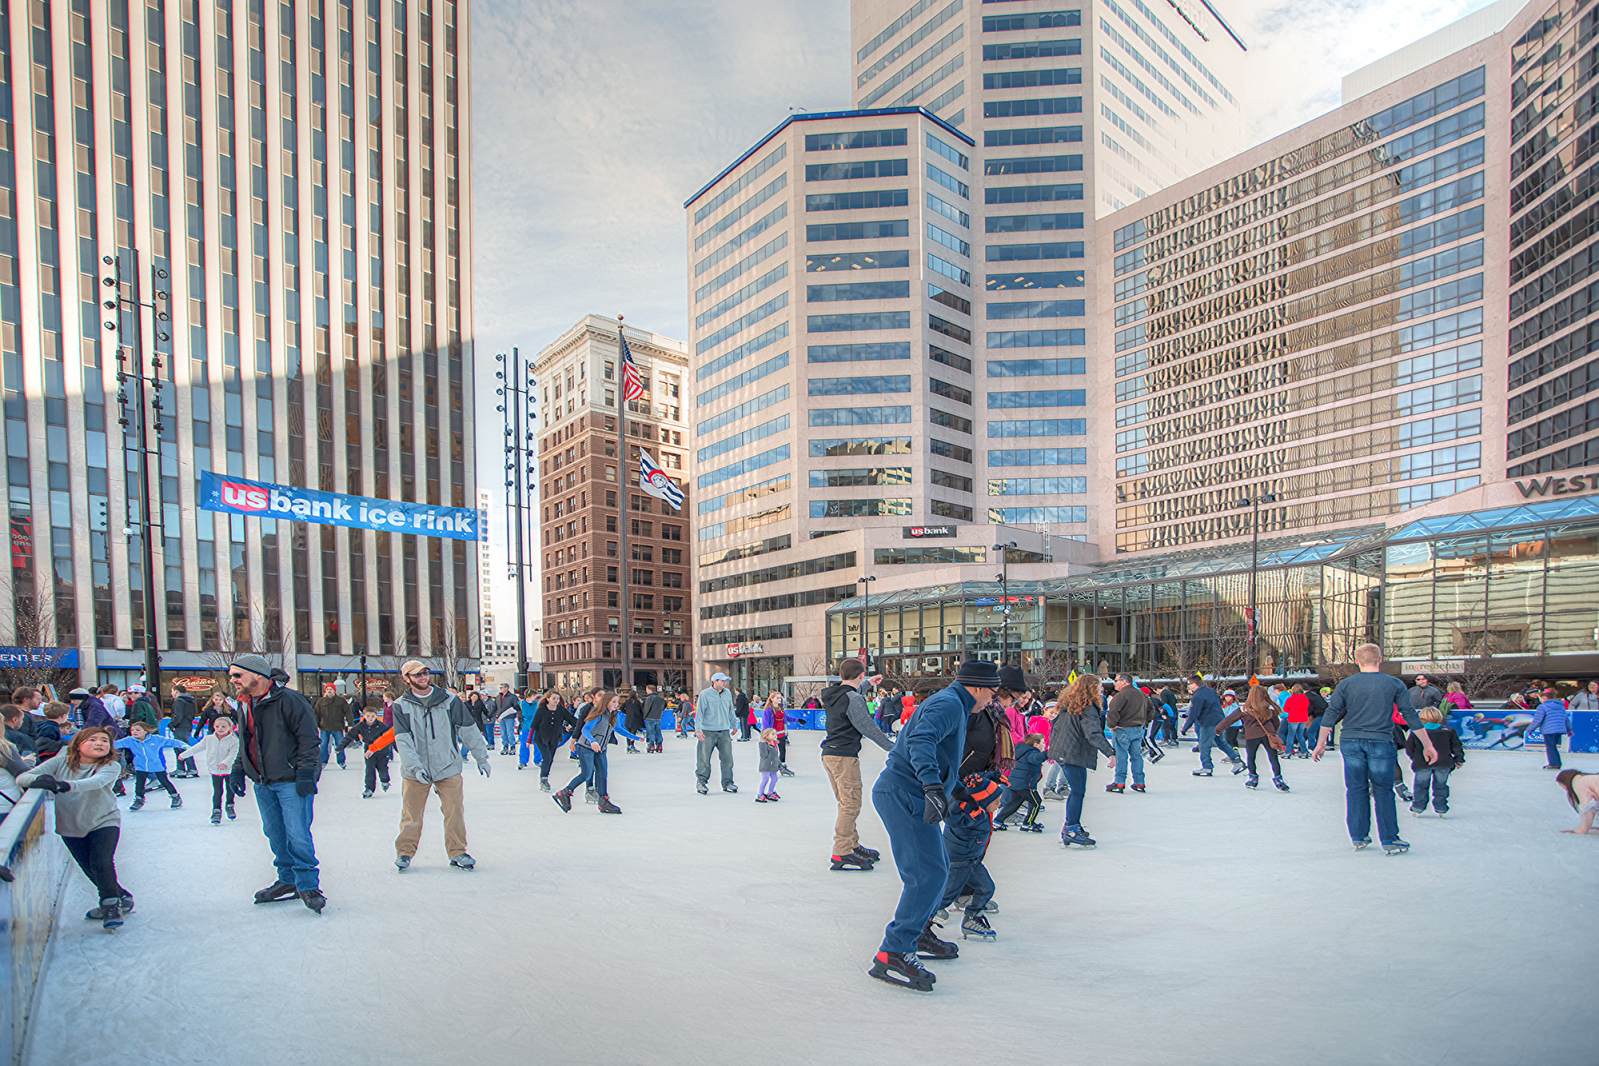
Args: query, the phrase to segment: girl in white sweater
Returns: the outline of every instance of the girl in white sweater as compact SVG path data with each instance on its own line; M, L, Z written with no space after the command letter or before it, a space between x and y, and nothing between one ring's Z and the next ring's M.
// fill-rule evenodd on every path
M239 739L233 728L232 718L220 717L213 722L213 730L179 754L180 759L196 758L196 765L210 772L213 785L213 806L210 824L220 825L224 800L229 820L235 819L234 796L228 787L231 772L239 750Z

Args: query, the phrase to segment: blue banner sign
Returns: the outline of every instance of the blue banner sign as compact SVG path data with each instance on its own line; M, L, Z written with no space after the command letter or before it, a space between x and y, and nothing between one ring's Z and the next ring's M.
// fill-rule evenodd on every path
M206 510L257 517L475 541L479 539L477 528L478 514L475 509L443 507L333 493L264 483L202 471L200 507Z
M68 669L77 669L79 665L79 652L77 648L33 647L29 648L15 647L0 647L0 667L12 668L21 667Z

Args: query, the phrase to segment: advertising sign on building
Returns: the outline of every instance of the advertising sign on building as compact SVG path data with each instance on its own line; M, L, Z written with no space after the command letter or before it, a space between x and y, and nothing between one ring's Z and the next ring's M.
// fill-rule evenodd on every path
M902 527L902 539L953 538L958 537L958 526L951 524L943 525L909 526Z
M79 653L77 648L34 647L30 648L14 647L0 647L0 667L15 668L26 667L64 669L77 669L79 665Z
M738 658L745 655L758 654L764 654L764 645L760 642L745 642L741 643L730 643L725 647L729 658Z
M472 508L443 507L311 490L258 482L203 470L201 477L200 507L206 510L250 516L472 541L478 540L478 512Z
M1401 665L1401 672L1405 674L1420 674L1424 675L1441 674L1459 674L1465 672L1465 659L1447 659L1421 661L1411 660L1403 661Z
M216 687L216 681L210 677L198 675L175 678L171 683L173 687L188 692L204 692Z

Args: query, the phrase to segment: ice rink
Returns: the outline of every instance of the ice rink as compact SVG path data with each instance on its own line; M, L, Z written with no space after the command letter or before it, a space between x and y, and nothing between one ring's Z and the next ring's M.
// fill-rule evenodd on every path
M611 753L611 795L626 813L614 818L580 802L565 815L511 757L495 756L493 778L467 777L466 816L475 873L447 869L436 803L411 872L392 867L400 789L362 801L359 761L323 773L314 830L329 907L319 918L299 903L251 904L274 874L252 799L242 800L237 822L209 826L209 781L180 781L188 806L172 812L160 793L124 820L118 869L138 908L115 935L79 917L95 903L87 880L72 871L26 1061L34 1066L377 1063L658 1064L914 1063L1457 1064L1592 1066L1599 1058L1593 986L1599 839L1558 833L1577 823L1537 752L1472 752L1455 778L1449 819L1400 817L1409 855L1352 851L1345 832L1339 759L1288 764L1289 794L1244 789L1241 777L1194 778L1188 743L1149 770L1149 794L1106 795L1107 770L1090 775L1084 822L1100 843L1096 851L1062 851L1062 803L1048 803L1046 834L997 833L987 861L998 885L997 943L961 942L961 959L936 965L937 991L924 997L878 983L865 974L901 887L868 795L883 755L868 744L863 842L886 852L876 871L834 873L827 866L834 807L812 733L795 733L780 804L756 805L756 744L734 744L740 794L694 793L692 741L668 736L664 755ZM1599 771L1599 755L1567 760ZM575 772L563 752L555 777Z

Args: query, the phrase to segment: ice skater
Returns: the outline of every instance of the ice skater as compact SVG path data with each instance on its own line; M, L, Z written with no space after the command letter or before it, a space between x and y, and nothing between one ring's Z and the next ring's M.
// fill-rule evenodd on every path
M1003 793L1003 801L994 822L994 829L1003 831L1009 829L1006 820L1025 804L1029 808L1026 816L1019 828L1024 831L1043 832L1038 820L1044 803L1037 789L1045 760L1046 738L1040 733L1028 733L1022 740L1016 762L1011 771L1008 784Z
M995 892L995 884L983 861L992 837L992 818L1001 801L1001 787L995 775L969 775L953 790L953 808L944 820L943 840L948 856L949 868L937 917L947 921L948 910L962 898L966 900L961 927L962 938L990 942L997 936L984 915Z
M869 739L885 751L892 750L893 744L871 715L867 701L861 691L882 682L881 674L866 678L864 665L856 658L845 658L838 663L840 682L823 690L818 701L826 714L827 733L820 746L821 758L837 803L830 870L871 870L880 858L880 852L860 845L857 825L862 803L862 782L859 756L863 739Z
M572 795L579 784L591 784L601 814L621 814L622 810L610 800L608 789L608 746L613 733L634 741L641 739L617 722L621 712L621 696L609 690L598 693L574 741L580 757L581 768L577 776L552 797L564 812L570 812Z
M756 802L762 803L779 801L781 798L775 791L781 765L781 756L778 745L778 734L775 728L769 727L760 732L758 749L760 781L760 789Z
M968 719L989 703L1000 684L997 666L989 661L969 660L962 664L953 683L927 699L901 732L873 789L873 802L890 837L894 861L903 884L900 900L869 973L872 977L918 992L931 993L935 979L918 958L951 959L959 955L956 945L938 939L931 929L931 919L938 907L949 872L949 859L939 825L950 811L950 795L964 747Z
M701 692L695 710L695 735L698 742L696 765L696 791L702 795L708 794L712 751L717 753L720 769L722 791L730 793L738 792L734 777L731 733L738 721L735 710L733 695L726 689L731 678L723 672L713 674L711 686Z
M1093 848L1097 843L1080 823L1085 795L1088 770L1097 768L1098 754L1107 755L1107 768L1114 769L1117 764L1113 745L1104 737L1099 711L1103 696L1100 678L1093 674L1084 674L1071 684L1065 695L1065 712L1057 717L1051 731L1049 755L1061 766L1067 788L1066 813L1061 836L1063 845Z
M1560 772L1556 777L1557 782L1564 790L1573 810L1578 811L1581 817L1578 828L1565 830L1561 832L1583 835L1591 834L1596 816L1599 812L1599 776L1582 773L1572 768Z
M394 750L394 738L393 729L384 725L379 709L373 706L363 708L359 719L345 734L340 750L358 744L363 747L364 763L363 798L372 798L380 780L382 790L386 792L390 787L389 763Z
M211 824L217 825L221 823L224 804L229 821L236 819L234 795L228 785L239 750L239 740L234 731L232 719L224 716L216 720L213 731L201 737L180 754L180 758L195 760L195 765L204 769L211 779L213 796Z
M1257 788L1259 783L1256 760L1258 750L1264 745L1273 771L1273 783L1278 790L1285 792L1290 790L1282 775L1278 752L1286 746L1278 734L1280 709L1273 697L1266 693L1259 684L1250 688L1244 704L1215 727L1217 733L1241 720L1246 751L1248 777L1245 783L1251 789Z
M1383 652L1377 644L1364 644L1356 648L1354 658L1360 672L1339 682L1332 695L1312 757L1317 762L1324 755L1335 728L1342 721L1339 749L1343 758L1346 793L1346 824L1355 849L1368 847L1374 808L1380 839L1386 854L1403 854L1411 846L1399 838L1394 779L1397 769L1397 750L1393 742L1392 714L1399 713L1426 753L1428 765L1436 765L1440 757L1411 704L1408 691L1400 680L1381 671Z
M1200 769L1193 772L1193 776L1210 777L1214 774L1210 750L1213 745L1219 748L1232 764L1234 774L1242 772L1244 767L1237 751L1214 727L1226 717L1222 701L1207 683L1196 673L1187 679L1190 701L1183 730L1194 729L1198 745L1197 749L1200 759Z
M578 727L578 719L566 706L560 693L551 690L540 703L529 719L520 754L520 765L525 765L527 760L527 743L530 734L536 752L540 772L539 789L545 792L550 792L549 778L556 751L562 746L568 733Z
M462 701L442 687L433 687L427 665L413 658L402 665L401 675L408 688L393 705L395 745L401 757L402 797L401 829L395 841L397 870L408 870L420 841L428 793L437 793L444 821L446 851L452 868L469 871L475 868L475 860L466 850L462 773L463 763L457 744L467 746L483 776L490 776L489 752L480 727Z
M1450 793L1449 781L1452 771L1464 765L1464 752L1459 737L1452 728L1445 724L1446 716L1443 707L1428 707L1417 711L1441 756L1435 766L1426 761L1424 749L1416 736L1407 737L1406 751L1411 758L1415 781L1414 794L1410 807L1411 814L1419 817L1426 811L1430 797L1434 810L1441 819L1448 813Z
M121 771L110 731L102 726L88 726L76 731L62 752L17 777L18 785L54 792L56 832L78 865L98 890L99 906L86 914L86 920L100 920L104 929L111 930L121 926L134 905L133 897L118 881L114 859L120 833L120 811L112 792Z
M1535 710L1533 719L1528 728L1528 732L1539 732L1542 736L1548 760L1544 768L1558 770L1562 768L1560 749L1561 741L1569 730L1569 718L1566 703L1560 699L1557 690L1547 687L1542 693L1542 701Z
M132 752L134 761L135 798L128 810L137 811L143 808L147 782L152 779L170 794L172 810L182 807L182 798L166 771L164 752L167 748L183 749L187 746L177 739L155 735L144 721L136 721L130 724L130 736L115 742L115 749Z

